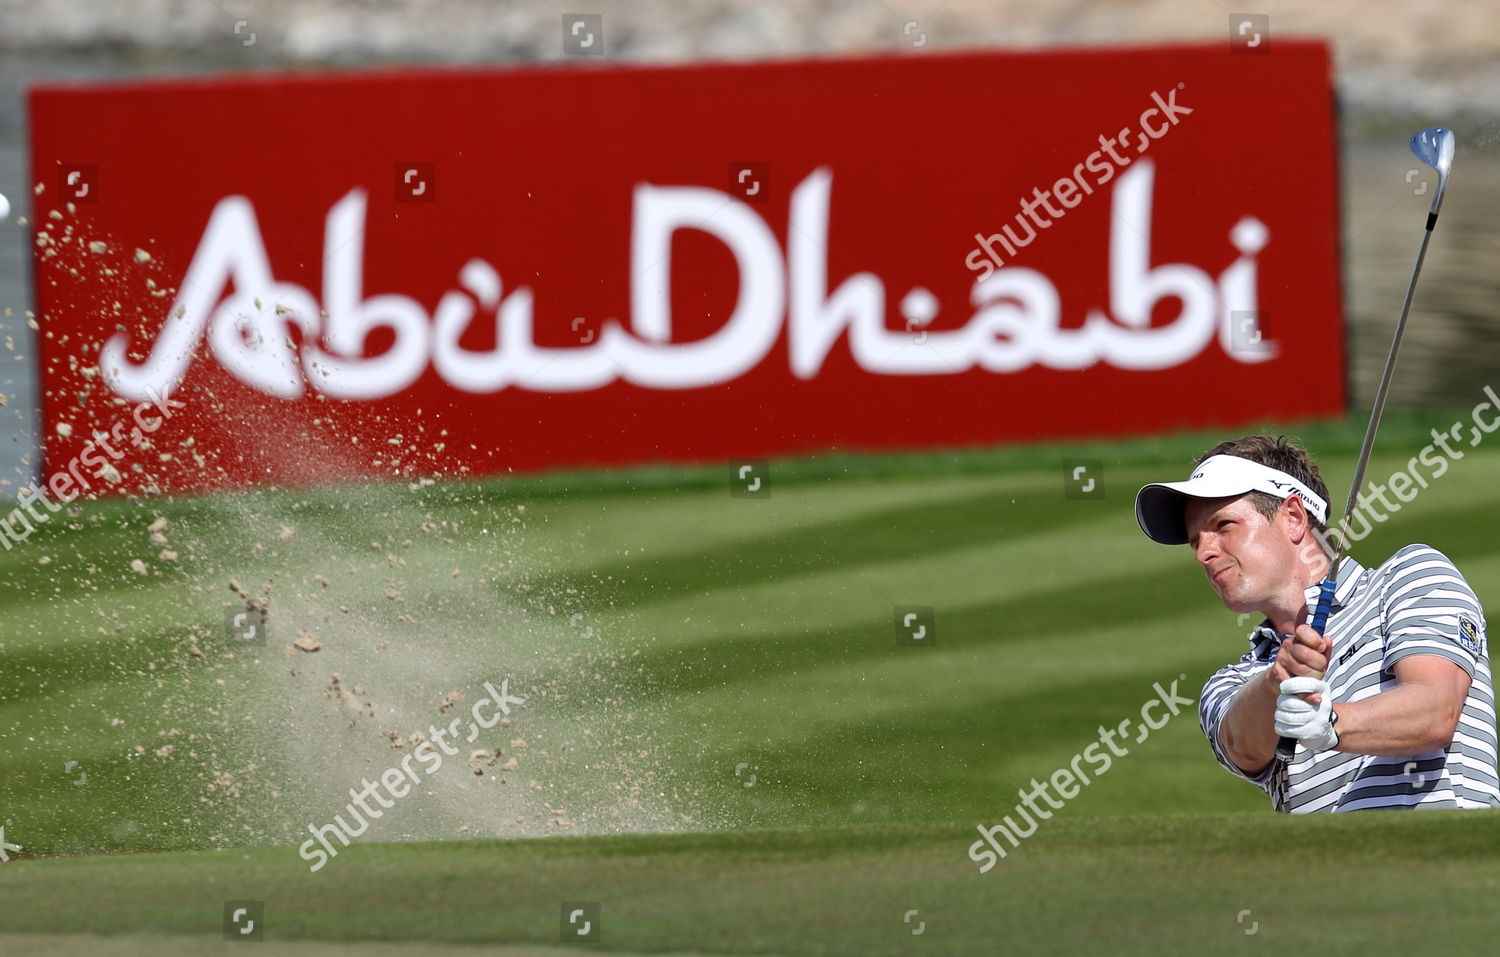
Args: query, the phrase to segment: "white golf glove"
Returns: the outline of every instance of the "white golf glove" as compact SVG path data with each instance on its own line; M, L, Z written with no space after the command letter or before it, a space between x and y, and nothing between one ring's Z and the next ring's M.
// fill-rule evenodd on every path
M1281 682L1275 717L1275 731L1280 736L1297 739L1306 748L1313 751L1321 751L1333 748L1339 743L1339 737L1330 718L1332 711L1331 689L1327 682L1308 676L1297 676ZM1299 696L1306 694L1321 694L1321 703L1315 707Z

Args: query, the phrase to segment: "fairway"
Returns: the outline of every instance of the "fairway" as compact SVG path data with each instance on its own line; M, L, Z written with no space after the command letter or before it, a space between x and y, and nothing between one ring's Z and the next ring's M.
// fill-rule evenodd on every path
M1459 953L1489 953L1495 939L1493 902L1500 891L1500 818L1459 812L1298 817L1196 815L1056 820L985 876L961 858L972 832L957 826L892 827L369 846L352 849L338 878L310 875L281 848L26 863L0 872L9 935L0 935L7 952L67 952L88 934L105 935L118 955L237 953L220 938L223 900L263 900L268 953L316 955L368 940L392 942L369 953L400 955L452 952L452 944L494 948L493 953L578 953L589 947L616 952L859 955L1120 954L1233 954L1246 952L1409 953L1443 945ZM562 901L600 902L600 942L558 948Z
M998 823L1033 777L1042 780L1173 682L1191 699L1216 667L1241 655L1248 626L1220 607L1186 552L1144 541L1129 504L1140 483L1180 477L1213 436L1111 445L1049 446L912 457L835 457L773 464L770 498L732 498L720 469L585 473L479 483L397 484L79 505L0 559L5 627L0 639L0 822L22 851L0 869L7 935L119 934L123 953L175 953L172 937L218 934L224 900L267 900L268 940L406 940L415 954L443 944L555 944L562 901L604 901L603 949L626 952L902 954L1226 952L1267 942L1340 951L1360 933L1380 952L1397 949L1415 915L1441 912L1447 940L1475 944L1491 929L1498 819L1484 812L1285 820L1213 762L1191 706L1129 750L987 875L966 857L978 823ZM1483 602L1500 600L1500 550L1473 515L1494 507L1497 452L1476 447L1353 553L1370 565L1409 540L1428 542L1460 562ZM313 874L297 851L309 829L344 813L350 791L412 753L408 734L454 718L501 681L524 701ZM1359 434L1343 426L1304 429L1332 488L1346 482ZM1418 417L1389 423L1371 477L1399 468L1443 420ZM235 644L224 623L246 594L269 602L265 646ZM1103 497L1067 498L1063 464L1078 458L1100 463ZM898 606L933 609L928 645L898 641ZM901 921L910 908L928 925L919 936ZM178 555L162 561L152 527ZM17 949L69 945L26 937Z

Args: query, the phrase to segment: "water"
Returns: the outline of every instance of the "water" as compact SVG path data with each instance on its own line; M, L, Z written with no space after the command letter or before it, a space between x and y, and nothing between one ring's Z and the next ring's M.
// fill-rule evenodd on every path
M1494 315L1500 262L1500 156L1492 123L1486 127L1458 128L1459 148L1439 223L1428 249L1389 398L1390 408L1414 406L1468 408L1480 401L1484 384L1500 385L1500 320ZM1435 175L1414 160L1399 133L1384 142L1345 143L1342 184L1346 309L1350 325L1354 411L1362 418L1376 388L1419 245ZM1426 179L1430 192L1415 195ZM1405 179L1412 168L1419 168L1409 184Z
M1466 410L1482 398L1481 387L1500 382L1492 366L1500 355L1500 322L1493 314L1500 288L1500 123L1455 124L1460 146L1441 223L1430 246L1388 407L1448 407ZM1357 419L1365 415L1383 364L1418 243L1435 176L1412 158L1405 137L1432 118L1406 120L1347 117L1341 160L1345 306L1350 345L1351 409ZM26 154L24 90L30 83L210 72L223 68L220 62L177 56L156 60L95 53L85 55L7 56L0 60L0 188L15 205L9 220L0 225L0 313L8 306L13 315L0 317L0 345L9 338L15 349L0 351L0 392L8 398L0 413L0 489L31 480L37 467L38 430L34 368L35 339L22 314L31 306L29 251L16 219L31 216ZM1289 159L1285 188L1307 189Z

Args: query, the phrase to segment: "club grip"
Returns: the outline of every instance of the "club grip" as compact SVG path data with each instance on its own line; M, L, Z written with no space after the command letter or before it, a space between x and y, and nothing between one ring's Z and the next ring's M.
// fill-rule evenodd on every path
M1319 635L1324 635L1327 621L1330 614L1336 588L1336 582L1326 578L1321 584L1317 604L1310 625ZM1295 738L1281 737L1276 748L1276 758L1287 763L1293 758L1297 744Z

